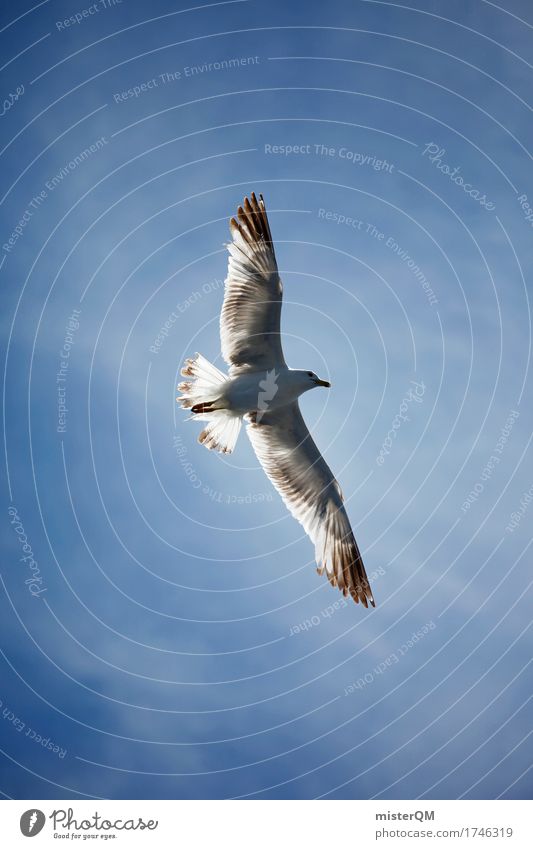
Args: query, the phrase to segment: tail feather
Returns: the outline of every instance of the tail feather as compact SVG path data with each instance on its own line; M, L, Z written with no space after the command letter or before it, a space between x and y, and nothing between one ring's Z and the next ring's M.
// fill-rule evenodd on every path
M200 434L198 438L199 442L211 450L216 450L223 453L231 453L234 449L242 424L242 419L225 411L220 410L212 414L205 414L200 417L209 419L208 425Z
M183 367L180 373L185 377L194 377L196 381L196 385L203 384L215 385L227 381L228 377L200 354L196 353L194 357L186 359Z
M198 441L210 449L214 449L224 453L230 453L234 449L241 427L242 419L221 406L221 397L224 383L228 380L227 376L201 355L197 353L194 357L186 360L181 372L183 376L191 379L180 383L177 388L183 394L176 399L182 408L191 410L193 418L208 421L208 425L200 434Z

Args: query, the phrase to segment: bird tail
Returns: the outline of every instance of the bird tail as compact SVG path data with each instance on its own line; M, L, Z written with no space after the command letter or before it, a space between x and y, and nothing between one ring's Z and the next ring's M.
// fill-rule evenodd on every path
M179 384L178 388L183 394L176 399L182 408L191 410L194 418L209 421L198 437L198 441L210 449L214 449L223 453L231 453L234 449L241 427L242 419L229 410L224 408L222 398L223 386L229 378L199 353L186 360L181 372L182 376L193 379Z

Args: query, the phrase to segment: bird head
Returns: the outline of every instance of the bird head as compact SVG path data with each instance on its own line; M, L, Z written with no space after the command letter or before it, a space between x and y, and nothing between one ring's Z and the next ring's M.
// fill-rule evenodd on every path
M330 382L320 379L314 372L310 371L302 371L301 373L304 390L310 389L319 386L330 388L331 385Z

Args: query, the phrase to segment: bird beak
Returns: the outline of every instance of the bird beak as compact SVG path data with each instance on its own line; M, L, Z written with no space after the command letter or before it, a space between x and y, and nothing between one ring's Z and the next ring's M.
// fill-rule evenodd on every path
M317 379L316 384L318 386L322 386L328 388L332 387L331 386L330 382L319 379Z

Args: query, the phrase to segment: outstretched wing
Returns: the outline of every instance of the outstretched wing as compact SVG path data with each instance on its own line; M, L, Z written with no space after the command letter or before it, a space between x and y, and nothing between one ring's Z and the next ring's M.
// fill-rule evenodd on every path
M264 414L258 424L250 418L247 431L255 452L264 470L280 494L291 513L300 522L315 545L315 554L319 575L325 571L331 584L367 607L375 604L361 556L344 507L342 491L308 431L297 402L288 405Z
M257 199L253 192L250 199L245 198L242 207L238 208L237 220L231 217L230 224L232 242L228 244L229 255L228 272L225 282L225 295L220 320L220 330L222 354L232 374L248 370L268 369L285 363L281 344L280 321L282 298L282 286L278 271L265 205L262 195Z

